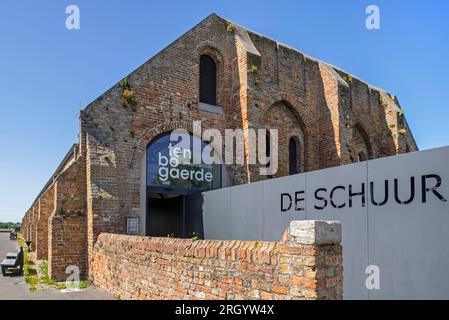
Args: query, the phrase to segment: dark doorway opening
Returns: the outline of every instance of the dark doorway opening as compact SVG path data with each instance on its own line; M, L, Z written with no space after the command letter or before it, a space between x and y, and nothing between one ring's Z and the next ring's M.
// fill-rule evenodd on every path
M149 193L147 200L146 235L156 237L192 238L204 238L204 233L202 211L202 198L201 193L178 194L164 193Z
M147 231L148 236L165 237L174 237L179 238L183 237L183 196L176 196L178 197L166 198L148 198Z

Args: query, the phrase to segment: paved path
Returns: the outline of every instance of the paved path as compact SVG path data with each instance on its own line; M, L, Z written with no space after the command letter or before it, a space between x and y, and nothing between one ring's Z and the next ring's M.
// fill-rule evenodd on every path
M0 274L0 300L109 300L113 299L112 295L98 289L91 287L82 290L78 292L64 293L59 290L51 288L44 291L39 290L39 291L33 293L29 291L29 287L22 276L4 277ZM4 259L7 253L16 251L18 247L16 241L9 240L9 233L0 233L0 261Z

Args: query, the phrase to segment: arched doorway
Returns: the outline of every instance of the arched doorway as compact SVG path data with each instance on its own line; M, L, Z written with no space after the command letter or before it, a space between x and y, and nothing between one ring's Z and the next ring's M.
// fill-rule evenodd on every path
M146 232L147 236L176 237L203 237L203 231L201 207L202 203L201 192L214 189L220 188L222 180L222 166L213 162L214 156L212 148L205 142L187 132L172 134L172 132L167 132L156 137L147 145L146 154Z

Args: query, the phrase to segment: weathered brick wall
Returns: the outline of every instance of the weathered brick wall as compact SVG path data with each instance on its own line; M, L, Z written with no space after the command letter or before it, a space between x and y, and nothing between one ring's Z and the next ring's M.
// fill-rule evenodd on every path
M29 212L27 212L22 220L21 231L22 235L26 238L27 238L27 226L28 220L27 222L28 213Z
M336 154L336 148L333 136L333 130L329 130L328 134L320 134L325 129L332 128L330 121L330 111L325 104L323 85L318 61L311 59L300 52L253 32L248 32L250 41L255 47L260 56L256 58L253 54L248 62L249 77L248 82L248 103L249 115L248 120L250 128L267 128L279 130L280 139L279 144L279 172L276 176L283 176L288 175L288 145L284 143L292 136L303 135L302 153L299 158L304 158L304 171L320 169L329 165L329 160L322 161L321 154L325 152L329 154ZM258 175L258 167L254 167L251 173L252 181L267 179ZM279 114L279 107L280 103L288 109ZM290 122L295 122L292 128Z
M30 209L30 219L29 228L28 241L32 241L32 248L34 248L35 242L36 227L35 216L36 214L34 209L35 207L35 205L33 205Z
M361 128L355 127L353 129L352 144L351 148L352 152L351 158L355 161L360 160L367 160L372 158L373 156L372 152L373 153L371 145L368 143L368 139L366 137L366 133Z
M211 15L129 75L127 79L135 97L135 106L124 107L121 95L124 88L118 83L81 112L81 140L87 164L87 176L89 253L101 232L123 232L127 215L144 217L140 202L141 159L147 145L156 136L175 128L191 128L192 121L201 120L204 128L214 128L223 133L224 129L266 128L279 130L279 170L275 177L289 174L288 140L292 137L298 138L299 148L298 167L306 171L330 167L356 161L359 148L357 128L363 128L374 158L405 151L406 147L400 147L397 122L398 104L390 95L371 86L344 72L270 39L237 26L215 15ZM218 70L217 82L218 103L223 109L223 116L199 109L199 59L201 54L209 54L216 62ZM231 165L227 168L232 185L267 179L259 174L259 165L239 166ZM406 132L404 140L409 142L411 152L416 149L411 134Z
M87 223L85 213L77 212L73 212L62 215L53 215L50 217L49 234L49 248L48 261L49 275L53 280L64 281L69 275L65 273L67 267L72 265L78 267L81 276L85 277L87 274L87 241L86 237Z
M88 204L88 226L90 253L99 233L104 232L123 232L125 225L125 217L131 213L142 216L143 210L140 206L141 159L148 143L159 134L178 128L191 129L192 120L201 120L204 128L214 128L223 132L224 128L242 128L240 100L236 99L237 106L230 102L234 97L234 79L239 79L238 69L233 67L233 61L236 56L234 41L234 34L226 32L226 23L222 20L214 17L196 26L186 34L129 75L128 80L134 93L137 104L134 108L124 108L121 97L122 90L119 83L85 109L81 116L81 131L85 139L88 177L87 182ZM202 53L208 53L217 61L218 73L218 105L223 108L224 115L209 112L198 109L199 95L199 60ZM239 173L229 175L234 184L246 182L247 177L242 166Z
M139 237L103 233L99 237L94 249L92 276L95 284L101 288L120 295L123 299L342 299L342 270L341 224L321 221L294 221L290 226L282 242L230 241L207 240L199 241L183 239Z
M49 219L48 254L48 267L50 277L57 280L64 280L68 275L65 273L67 266L73 265L78 267L82 276L87 275L87 226L84 158L79 157L72 165L59 175L54 185L55 198L54 210Z
M279 138L278 150L279 154L278 161L279 166L278 171L273 177L280 177L289 175L290 170L289 161L289 142L291 138L295 139L298 143L298 149L297 167L300 172L304 172L305 161L304 148L304 135L300 124L296 116L292 111L291 107L282 102L278 102L271 107L268 112L271 116L266 119L266 126L269 128L278 128L278 140Z
M319 125L320 134L323 138L320 145L328 145L320 151L319 162L322 167L330 167L340 165L349 161L349 157L345 153L345 146L348 144L347 137L350 131L347 127L344 115L349 107L344 97L348 89L348 85L338 74L332 67L320 62L319 66L322 85L322 97L321 110L323 110L321 117L322 119ZM327 123L330 125L322 125Z
M27 222L26 233L25 237L27 241L28 240L30 239L31 223L31 214L30 209L27 214Z
M21 228L21 232L22 234L25 239L28 239L28 219L29 213L27 210L27 212L24 216L22 220Z
M32 231L31 240L33 243L33 251L35 251L37 245L38 239L38 231L39 211L39 201L38 201L34 204L33 209L33 227Z
M99 234L103 232L124 233L126 217L139 217L144 221L144 210L141 206L141 161L148 143L159 134L181 127L191 131L192 121L201 120L204 128L218 129L223 135L224 129L243 129L246 134L250 128L279 129L279 171L274 177L288 175L288 140L294 136L299 142L298 167L305 171L315 170L355 162L360 150L369 149L373 158L418 150L396 97L365 83L343 71L305 55L294 49L235 25L215 15L211 15L126 77L137 102L132 106L124 106L122 98L123 87L118 83L88 106L80 115L80 151L83 169L73 159L65 164L64 170L78 175L69 179L74 182L59 184L77 186L60 193L56 198L55 212L50 218L49 244L55 253L63 238L62 234L70 234L70 225L79 221L80 226L86 225L76 243L87 237L89 261L93 260L93 248ZM223 114L201 110L199 102L199 63L201 54L209 54L217 64L217 84L218 104L223 110ZM45 232L39 210L39 199L27 213L23 229L28 240L34 241L39 251L45 239ZM266 179L259 175L259 165L226 165L231 186ZM77 197L75 209L66 210L73 201L73 196ZM244 139L246 155L248 157L248 139Z

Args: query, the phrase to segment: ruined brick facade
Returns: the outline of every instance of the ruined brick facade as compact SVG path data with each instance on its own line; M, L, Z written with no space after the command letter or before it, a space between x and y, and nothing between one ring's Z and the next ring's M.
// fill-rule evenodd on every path
M141 200L142 162L148 142L163 133L180 127L192 131L192 121L201 120L203 127L217 129L223 133L225 129L237 129L266 128L279 130L279 170L275 177L289 174L288 140L294 138L298 144L298 167L302 172L346 164L366 158L378 158L418 150L396 97L380 89L371 86L344 71L307 56L296 50L243 28L213 14L207 18L130 74L127 78L107 91L81 112L79 142L63 162L23 219L22 231L38 251L39 258L48 260L51 276L63 280L65 267L75 263L85 275L91 269L94 247L100 232L125 233L126 217L142 217L144 213ZM210 56L215 62L217 69L217 106L213 108L204 107L199 101L199 61L202 54ZM258 165L226 165L230 185L249 183L267 178L259 175ZM125 88L133 93L132 103L124 99ZM142 225L139 233L145 234Z

